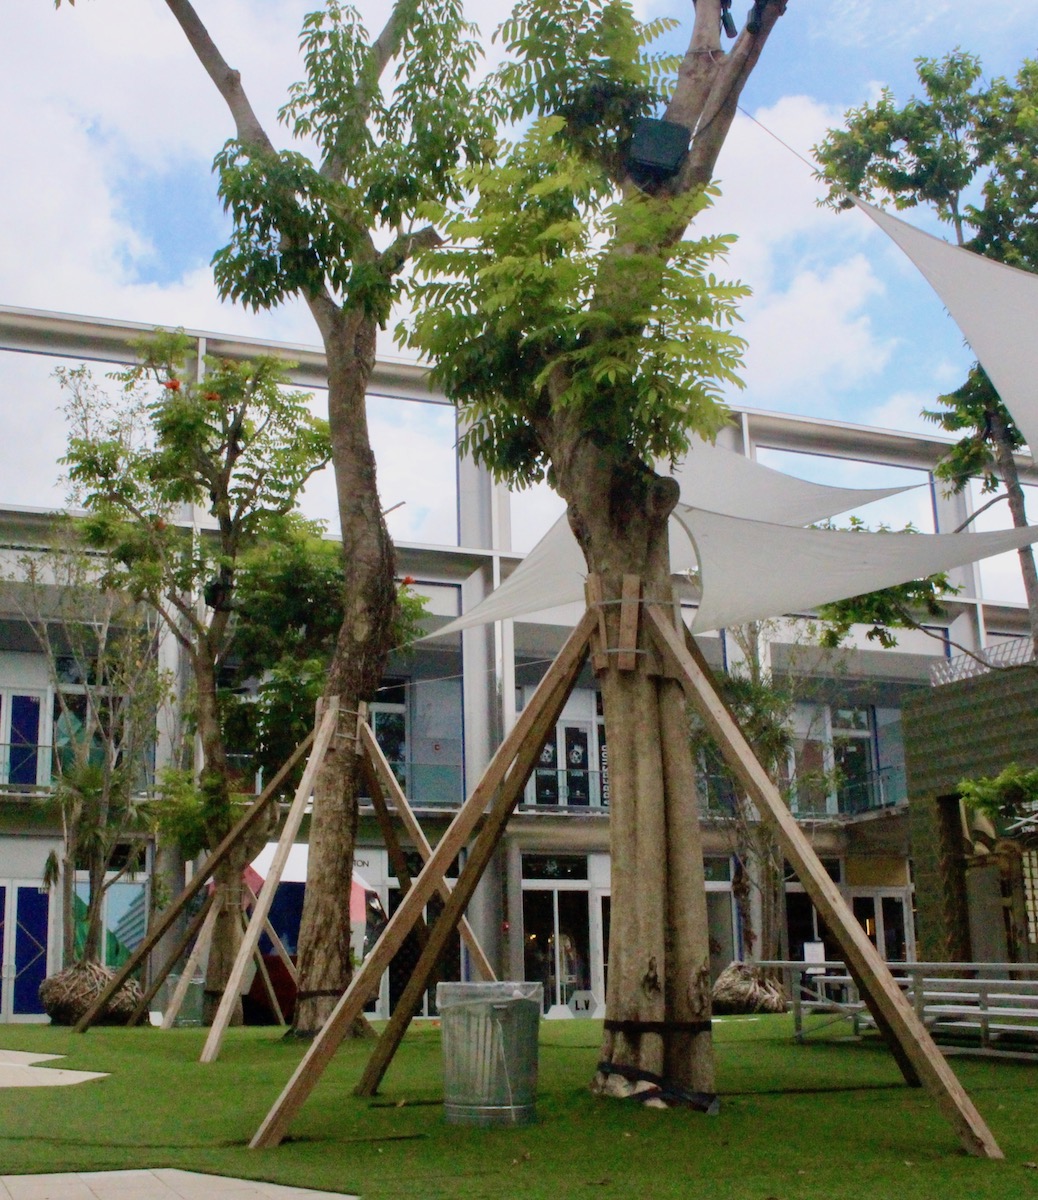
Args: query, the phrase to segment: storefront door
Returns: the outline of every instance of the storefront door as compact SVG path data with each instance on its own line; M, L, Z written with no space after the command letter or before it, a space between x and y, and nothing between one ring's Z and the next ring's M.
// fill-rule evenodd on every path
M44 1014L38 995L39 986L47 975L47 955L50 902L49 892L37 883L13 880L0 882L0 1021L39 1020Z

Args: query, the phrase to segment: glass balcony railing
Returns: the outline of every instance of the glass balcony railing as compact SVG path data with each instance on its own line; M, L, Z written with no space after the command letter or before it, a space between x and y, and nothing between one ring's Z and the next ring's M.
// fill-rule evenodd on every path
M894 806L907 800L907 788L904 766L886 766L857 780L843 782L832 793L814 781L793 794L791 802L792 811L800 818L821 818L839 816L856 816ZM699 778L700 810L704 818L732 817L738 813L738 797L732 780L724 774L701 774Z
M524 796L523 807L527 809L546 810L564 809L570 811L608 810L608 775L600 771L538 768L534 772Z

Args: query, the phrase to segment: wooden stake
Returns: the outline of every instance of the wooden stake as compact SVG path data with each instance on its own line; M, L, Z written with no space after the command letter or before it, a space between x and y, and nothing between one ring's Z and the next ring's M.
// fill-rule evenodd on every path
M73 1031L84 1033L104 1009L111 998L141 964L164 934L169 930L191 901L206 884L215 869L235 847L239 841L263 815L284 781L302 758L315 736L312 730L293 752L271 781L209 856L177 899L157 920L134 952L76 1024Z
M375 785L381 784L390 793L396 812L424 863L428 863L433 851L411 807L369 725L362 722L359 726L359 740L375 777ZM497 979L492 967L467 919L463 917L459 925L460 934L479 974L486 982ZM450 883L444 877L437 885L437 892L445 904L449 899L451 890Z
M247 966L258 948L259 938L300 826L318 774L338 724L338 697L332 697L326 704L318 726L307 765L286 818L274 856L229 976L199 1061L203 1063L213 1062L218 1055L223 1037L232 1017Z
M539 758L545 739L554 727L571 692L582 663L578 661L570 673L558 679L550 692L540 701L525 744L520 747L513 767L494 800L447 903L431 930L428 944L423 951L385 1029L376 1045L354 1094L360 1096L374 1095L431 983L439 962L503 835L510 817Z
M927 1087L941 1112L949 1120L968 1154L997 1159L1004 1157L997 1142L862 928L745 739L733 717L718 696L705 661L686 647L684 635L657 605L647 606L649 629L665 657L676 670L686 692L745 791L757 807L762 818L773 823L786 856L826 925L838 942L849 969L858 982L863 996L879 1025L900 1048L899 1063L904 1060L913 1075Z
M161 1029L167 1030L172 1028L181 1010L189 988L199 964L207 953L211 943L219 910L214 903L209 909L204 923L192 949L163 1018Z
M482 778L436 846L431 857L336 1006L250 1143L252 1149L277 1145L285 1135L292 1120L313 1089L348 1029L370 996L374 993L384 972L449 867L481 819L488 803L508 777L517 756L539 726L537 719L542 708L564 682L567 695L586 656L589 637L597 622L595 615L587 612L563 647L513 728L496 752ZM538 754L544 738L535 748Z
M140 1000L126 1023L129 1026L136 1025L149 1010L150 1003L186 948L196 936L214 903L215 893L208 896L199 910L192 919L184 933L156 976L144 991Z
M639 603L641 595L641 580L636 575L623 575L620 620L616 661L617 669L621 671L634 671L637 665L637 646L639 623Z

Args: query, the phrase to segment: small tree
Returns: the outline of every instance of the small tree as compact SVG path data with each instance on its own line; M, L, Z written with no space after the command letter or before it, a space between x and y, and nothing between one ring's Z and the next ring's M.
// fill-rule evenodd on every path
M898 108L891 92L884 88L878 101L847 112L845 129L831 130L815 151L819 177L831 186L827 202L837 207L849 207L848 191L868 199L889 198L899 210L925 204L954 229L956 244L1022 269L1038 271L1038 173L1034 168L1034 115L1038 99L1038 60L1025 59L1013 83L1001 77L985 83L978 57L958 50L941 59L917 58L917 71L923 94ZM1002 483L1015 527L1027 525L1025 500L1013 454L1024 442L985 372L976 364L961 388L937 398L941 408L923 411L926 417L960 438L935 471L953 493L961 492L972 478L981 478L984 492L994 491ZM1032 635L1038 650L1038 574L1031 546L1018 549Z
M159 624L151 609L123 592L98 586L106 564L86 552L73 520L58 517L49 547L21 557L17 576L4 585L19 604L43 656L56 702L51 768L62 822L62 852L48 863L48 877L61 886L63 961L101 961L104 899L111 885L141 865L148 827L139 805L147 785L158 711L170 696L171 679L158 665ZM85 914L79 921L76 870L86 872Z
M203 380L192 382L184 335L160 334L142 346L143 363L115 376L124 386L123 396L115 401L96 386L85 368L59 371L71 433L66 459L72 496L88 510L81 527L87 544L107 556L100 584L151 605L184 652L193 677L194 724L202 756L198 780L206 843L214 847L233 823L234 776L228 761L218 696L218 677L231 641L240 555L262 540L269 526L289 514L306 480L329 459L326 426L310 415L304 395L282 390L282 365L270 359L239 363L207 358ZM214 1008L240 943L240 875L253 847L241 847L216 872L223 902L210 955L207 993Z

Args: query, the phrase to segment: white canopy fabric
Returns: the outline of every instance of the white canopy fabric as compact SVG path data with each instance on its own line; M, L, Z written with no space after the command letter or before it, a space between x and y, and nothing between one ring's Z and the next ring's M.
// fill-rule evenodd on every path
M945 242L852 195L855 204L889 236L915 264L940 297L986 371L1028 445L1032 458L1038 461L1038 309L1038 275L994 261L976 253Z
M814 607L950 569L1038 541L1038 526L988 533L919 534L901 533L874 534L799 528L745 520L706 511L679 509L675 515L697 547L704 596L691 628L698 633L788 613L810 611Z
M908 490L904 488L868 489L837 488L804 481L754 462L744 456L697 438L687 457L676 470L683 503L695 508L707 508L745 518L762 515L777 523L796 525L812 522ZM495 591L465 614L428 636L439 636L499 620L524 616L584 599L585 561L564 514L511 574ZM678 573L696 568L696 557L687 537L672 519L670 545L672 571Z

